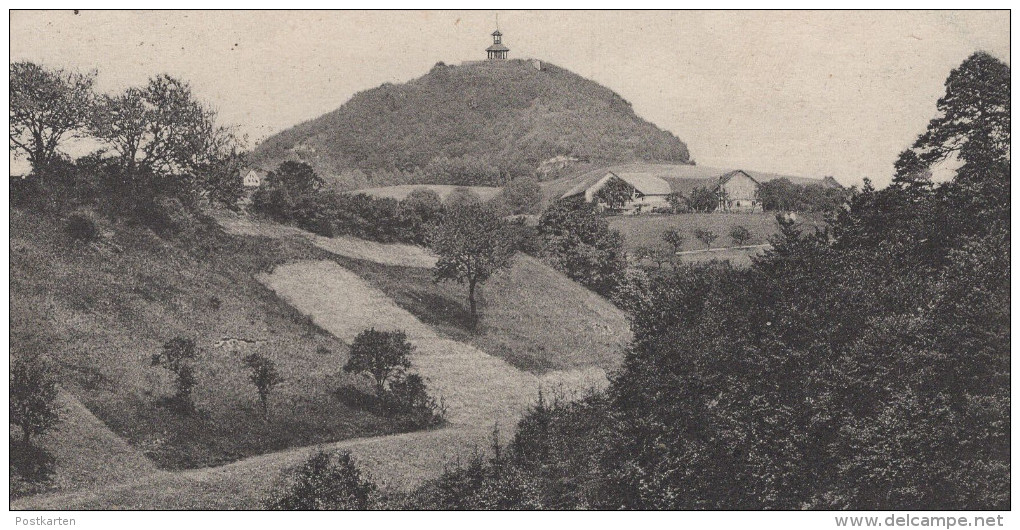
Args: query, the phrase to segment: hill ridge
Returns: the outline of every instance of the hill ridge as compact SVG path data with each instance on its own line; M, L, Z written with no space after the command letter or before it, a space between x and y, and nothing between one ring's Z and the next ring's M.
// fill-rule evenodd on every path
M359 173L360 186L419 183L467 185L499 184L508 177L534 173L542 162L560 156L592 163L617 163L642 160L689 164L690 156L686 145L678 138L635 114L630 103L611 89L545 61L537 69L533 60L518 59L492 64L435 65L427 74L401 84L386 83L357 93L339 108L267 138L252 153L255 162L269 168L284 160L299 160L310 164L319 172L328 175Z

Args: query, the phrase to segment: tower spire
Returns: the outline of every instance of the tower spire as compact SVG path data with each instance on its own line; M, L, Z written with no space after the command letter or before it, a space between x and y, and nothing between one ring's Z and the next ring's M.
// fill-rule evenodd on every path
M488 59L493 60L503 60L507 59L509 48L502 43L502 34L499 29L498 24L498 11L496 14L496 29L492 34L493 40L493 44L486 49Z

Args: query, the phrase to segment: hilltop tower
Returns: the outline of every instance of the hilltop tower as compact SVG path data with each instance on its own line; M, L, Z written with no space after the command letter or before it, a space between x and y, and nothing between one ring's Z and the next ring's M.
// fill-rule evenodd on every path
M510 49L502 43L502 34L498 28L491 34L493 38L493 44L486 49L488 60L506 60Z

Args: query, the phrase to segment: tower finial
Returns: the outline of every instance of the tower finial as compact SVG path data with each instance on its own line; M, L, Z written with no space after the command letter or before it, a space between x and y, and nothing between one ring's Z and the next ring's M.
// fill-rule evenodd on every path
M496 29L498 32L499 28L498 13L498 12L495 15Z

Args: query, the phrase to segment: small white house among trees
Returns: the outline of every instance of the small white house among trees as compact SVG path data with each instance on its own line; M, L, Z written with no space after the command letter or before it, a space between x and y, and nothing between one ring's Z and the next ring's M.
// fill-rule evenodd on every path
M252 168L243 173L243 185L247 188L255 188L260 187L269 173L264 170L256 168Z

